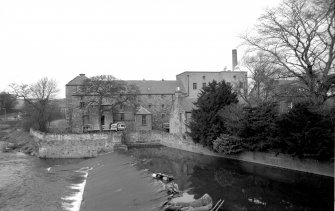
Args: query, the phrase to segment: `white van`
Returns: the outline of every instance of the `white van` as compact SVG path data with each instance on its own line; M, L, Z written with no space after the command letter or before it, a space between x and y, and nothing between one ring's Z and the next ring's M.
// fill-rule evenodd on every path
M115 131L124 131L126 128L126 124L121 122L118 122L110 125L110 130Z

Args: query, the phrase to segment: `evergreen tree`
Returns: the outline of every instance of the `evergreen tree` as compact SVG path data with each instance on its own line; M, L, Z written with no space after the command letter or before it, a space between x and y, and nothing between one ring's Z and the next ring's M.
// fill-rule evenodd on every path
M202 89L199 94L197 100L194 104L197 108L192 110L192 120L189 125L191 131L189 134L193 139L196 143L200 143L206 146L212 147L212 142L223 133L225 132L225 128L223 120L219 115L219 111L227 105L238 102L236 93L232 93L232 87L224 82L224 81L218 82L214 80Z
M333 109L326 113L319 112L307 103L302 103L300 104L296 104L290 112L281 116L277 121L278 135L279 138L274 147L278 148L283 153L304 158L313 158L319 160L334 160L334 130L335 126L332 120L335 114L335 110Z

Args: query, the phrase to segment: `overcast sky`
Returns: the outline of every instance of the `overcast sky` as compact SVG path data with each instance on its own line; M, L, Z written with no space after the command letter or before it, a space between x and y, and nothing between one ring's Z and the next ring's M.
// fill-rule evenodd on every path
M237 47L239 60L243 54L242 50L238 48L241 41L237 36L253 26L266 7L278 5L279 0L239 0L223 1L171 0L167 1L151 0L94 1L76 0L39 1L33 0L2 0L0 4L0 91L9 90L8 83L32 83L45 76L56 79L61 90L59 97L65 97L65 84L79 74L84 72L88 77L96 75L109 74L124 80L162 80L175 80L175 76L184 71L221 71L226 67L231 70L231 50Z

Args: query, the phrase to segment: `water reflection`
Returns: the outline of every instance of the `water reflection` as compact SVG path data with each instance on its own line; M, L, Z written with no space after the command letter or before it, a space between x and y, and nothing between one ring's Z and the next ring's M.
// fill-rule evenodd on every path
M138 161L137 166L141 169L148 169L153 172L161 172L175 176L176 182L181 190L185 191L189 194L199 198L206 193L210 194L215 202L221 199L225 200L223 207L224 210L333 210L334 196L333 188L335 183L332 178L313 175L294 171L290 171L243 162L206 156L163 147L164 148L148 148L132 149L129 151Z

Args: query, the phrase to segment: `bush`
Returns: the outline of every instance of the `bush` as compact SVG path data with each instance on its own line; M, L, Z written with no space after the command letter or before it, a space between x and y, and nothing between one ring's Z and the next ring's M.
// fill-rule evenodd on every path
M275 135L276 127L276 120L278 116L277 108L276 104L272 103L266 103L254 108L245 108L246 111L244 123L241 128L239 134L244 141L248 150L257 151L268 151L272 147L272 143L275 138L276 134Z
M334 109L327 112L321 112L314 108L307 103L295 105L293 109L288 113L281 116L276 123L277 125L277 130L278 138L273 148L277 148L280 152L303 158L312 158L320 160L329 160L334 158L334 122L331 117L334 117Z
M213 141L213 147L214 151L221 153L228 154L236 154L241 152L244 150L243 143L241 139L237 137L228 135L226 134L221 134L217 139Z
M241 131L244 127L245 123L245 112L242 105L238 104L231 104L229 105L224 107L219 113L220 117L223 119L224 125L228 134L235 136L240 136Z

